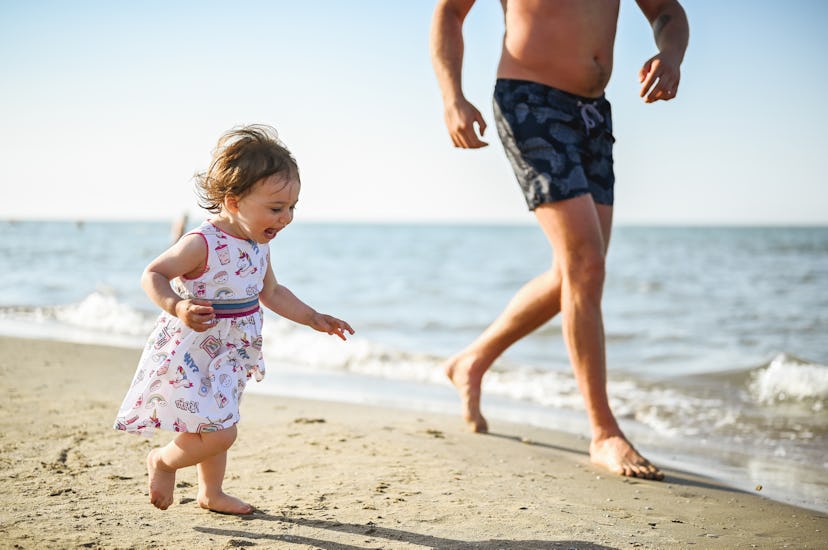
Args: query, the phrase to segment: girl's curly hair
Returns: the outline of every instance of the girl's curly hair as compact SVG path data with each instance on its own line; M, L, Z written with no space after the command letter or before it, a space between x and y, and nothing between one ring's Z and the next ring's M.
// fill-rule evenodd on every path
M250 192L254 184L262 179L275 174L284 174L285 185L292 181L300 181L298 166L292 154L280 140L275 129L266 125L249 125L231 129L219 139L210 167L204 172L195 175L199 206L213 213L219 213L227 196L243 197Z

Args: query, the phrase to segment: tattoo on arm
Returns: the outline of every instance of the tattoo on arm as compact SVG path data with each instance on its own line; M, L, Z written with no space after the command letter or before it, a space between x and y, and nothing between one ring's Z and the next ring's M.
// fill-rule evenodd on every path
M666 25L671 21L671 16L668 14L663 14L657 18L654 23L653 26L655 37L658 38Z

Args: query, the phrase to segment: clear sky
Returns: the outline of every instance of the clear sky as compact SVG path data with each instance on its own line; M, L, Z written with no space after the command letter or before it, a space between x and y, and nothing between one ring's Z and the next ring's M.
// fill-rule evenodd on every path
M126 2L75 0L0 0L0 183L3 191L0 218L171 219L186 210L199 217L190 176L205 167L218 136L233 126L253 122L274 125L299 162L304 184L297 215L307 220L531 222L495 132L491 114L491 95L503 26L498 0L478 0L466 23L465 91L487 117L491 147L476 151L454 150L443 126L442 106L428 55L428 31L434 2L426 0L220 1L193 0ZM821 161L828 157L828 109L821 95L828 87L828 2L821 0L684 0L692 31L677 100L646 106L638 97L637 69L655 52L651 31L633 0L622 0L614 74L607 93L614 106L617 223L740 224L828 224L828 179Z

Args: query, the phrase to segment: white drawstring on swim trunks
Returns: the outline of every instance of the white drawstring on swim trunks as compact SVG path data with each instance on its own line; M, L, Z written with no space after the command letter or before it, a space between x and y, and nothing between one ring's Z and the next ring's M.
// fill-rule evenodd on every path
M599 123L604 122L604 118L595 106L594 103L585 103L579 100L577 104L580 109L580 113L586 129L587 133ZM592 117L594 117L594 121Z

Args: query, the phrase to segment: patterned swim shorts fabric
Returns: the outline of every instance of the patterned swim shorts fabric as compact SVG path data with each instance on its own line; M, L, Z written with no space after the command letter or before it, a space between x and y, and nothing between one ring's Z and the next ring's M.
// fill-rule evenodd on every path
M612 205L614 200L613 144L611 106L606 97L592 98L575 95L540 83L513 79L497 79L493 103L498 133L530 210L542 204L566 200L590 193L597 204Z

